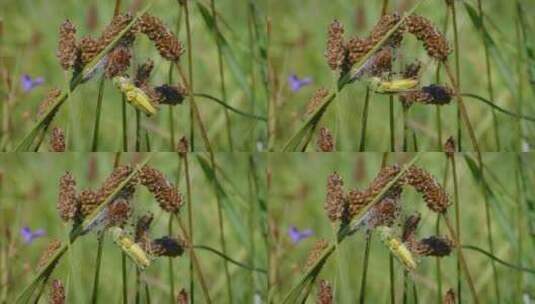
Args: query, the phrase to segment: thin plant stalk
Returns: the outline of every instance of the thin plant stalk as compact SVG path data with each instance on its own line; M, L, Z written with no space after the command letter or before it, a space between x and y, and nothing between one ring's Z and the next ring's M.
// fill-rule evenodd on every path
M457 85L457 92L460 92L460 55L458 27L457 19L457 15L455 1L447 1L450 7L452 15L452 22L454 39L455 59L455 77ZM462 151L462 137L461 114L461 106L463 105L458 104L457 111L457 141L458 151Z
M146 297L145 298L146 304L151 304L151 301L150 290L147 282L144 282L145 294Z
M370 91L369 87L366 87L366 90L364 103L364 107L361 120L362 122L361 131L361 135L359 148L359 152L361 152L365 151L366 147L366 134L368 118L369 111L369 107Z
M416 284L413 280L412 288L413 286L413 300L414 298L413 302L414 304L418 304L418 293Z
M122 142L123 152L127 152L128 150L128 137L127 126L126 107L126 98L124 94L122 96Z
M175 129L174 118L174 107L169 107L168 112L169 127L170 139L170 151L175 151L176 147ZM180 27L181 23L183 9L179 9L179 11L176 23L176 34L178 35L180 31ZM173 77L174 63L171 63L169 67L168 76L168 83L171 84L173 83Z
M188 1L179 2L183 4L185 16L186 29L187 37L187 46L188 68L188 86L190 93L194 92L193 74L192 43L191 32L190 19L189 6ZM192 153L195 149L194 133L195 117L195 109L194 98L193 94L190 94L190 127L189 142Z
M194 238L193 223L192 218L193 216L191 192L191 183L189 169L188 153L184 153L183 156L184 171L186 183L186 188L187 208L188 212L187 214L188 226L188 230L190 242L194 243ZM190 283L189 281L190 294L192 303L194 302L194 270L193 259L190 259L189 264Z
M403 122L403 141L402 150L403 152L407 152L408 150L408 139L409 135L408 118L409 107L405 105L403 105L403 112L402 110L403 116L402 114Z
M407 304L408 300L408 288L407 284L408 278L407 279L408 273L405 269L403 272L403 289L402 302L403 304Z
M212 183L213 181L214 190L216 195L217 211L218 225L220 244L223 254L227 255L227 249L225 237L225 232L223 222L221 195L219 190L217 186L217 180L216 173L217 169L215 163L214 154L210 152L210 159L213 170ZM231 280L230 274L228 266L228 261L224 259L224 267L226 279L227 293L228 293L229 303L233 303L232 289Z
M458 80L454 78L453 74L449 65L447 62L444 62L444 66L447 73L449 79L455 89L455 93L457 100L458 106L460 113L460 115L466 126L474 149L476 153L479 161L481 158L481 151L479 147L475 133L469 118L467 112L462 95L460 93L459 84ZM460 142L457 143L460 144Z
M104 89L105 78L106 77L102 76L99 83L96 112L94 128L92 144L92 148L91 151L95 153L98 149L98 145L99 131L100 123L101 111Z
M517 103L516 101L517 112L521 118L523 115L523 102L524 98L523 87L523 78L524 80L523 70L525 66L524 54L521 50L524 48L523 44L525 44L525 36L521 34L526 31L522 29L521 21L517 22L515 28L516 34L516 39L517 49L519 50L518 59L518 63L516 64L517 82ZM522 126L522 122L519 117L517 120L517 128L518 138L517 149L522 150L522 141L523 135ZM518 20L521 20L519 14L517 9L517 14Z
M141 297L140 292L140 284L141 286L140 279L140 271L136 266L135 284L135 304L140 304Z
M173 304L175 303L175 287L174 289L175 283L174 275L173 262L173 258L169 256L168 260L169 280L170 303ZM172 215L169 216L168 229L168 235L173 235L173 226L172 228L173 219Z
M122 283L122 303L124 304L128 304L128 290L127 292L128 286L127 280L126 265L126 255L124 251L121 251L121 263Z
M104 235L105 234L102 234L98 236L97 243L98 241L97 249L97 253L95 269L93 284L93 288L92 292L91 303L93 304L97 303L98 295L98 289L99 285L100 273L102 254Z
M198 122L202 137L206 148L209 153L213 152L208 136L206 129L202 121L199 110L195 102L193 91L191 86L182 70L180 66L176 63L175 65L178 70L184 84L189 91L190 92L189 97L190 101L190 105L196 120ZM190 142L191 148L192 153L193 151L193 144L194 143Z
M487 44L483 42L485 60L486 72L487 88L490 100L494 100L494 90L492 82L492 68L490 63L490 59L489 52ZM499 133L499 124L496 111L493 108L492 112L494 131L496 146L496 151L500 151L501 147ZM483 30L484 26L484 15L482 5L482 0L477 0L478 11L481 23L480 26Z
M190 259L192 259L195 267L194 268L198 276L205 299L206 303L210 304L212 303L208 290L208 288L197 257L196 254L193 249L193 246L189 246L188 250L189 248ZM191 244L191 242L185 227L177 213L176 215L175 213L175 218L177 219L179 226L187 242Z
M225 83L224 70L223 57L221 49L221 43L219 38L216 38L216 42L218 57L218 63L220 83L221 97L222 95L223 100L227 100L227 96L226 92ZM230 151L233 152L233 143L231 131L231 123L228 111L226 108L224 112L226 124L227 138L229 145ZM210 1L211 6L213 23L216 32L219 32L218 26L218 22L217 13L215 7L215 0Z
M389 269L390 289L390 302L391 304L395 304L396 302L395 286L394 269L394 258L392 253L390 251L389 256Z
M454 188L454 196L455 218L455 228L457 236L457 241L461 242L460 216L459 195L458 181L456 161L454 152L450 158L452 170L452 176ZM461 276L461 263L460 258L461 257L457 256L456 266L457 270L457 290L458 302L462 304L462 299ZM438 225L439 219L437 219L437 230L439 229ZM439 294L442 296L442 293Z
M490 204L488 196L488 192L486 190L483 181L481 184L481 190L484 198L485 212L485 219L487 231L487 240L490 252L495 257L495 251L493 235L492 230L492 222L490 208ZM498 275L495 261L491 261L491 267L492 265L494 283L496 300L498 304L501 302ZM481 159L480 166L480 171L481 179L484 180L484 172L482 163Z
M443 218L450 235L454 241L455 246L457 250L457 253L461 262L462 269L464 273L470 289L472 295L473 303L478 304L480 303L470 272L464 256L463 251L459 242L458 241L456 234L453 227L446 214L444 212L441 217Z
M360 289L359 302L361 304L365 304L366 289L367 275L369 263L369 258L371 242L372 234L370 231L370 233L366 235L366 242L364 255L363 259L362 274Z
M395 128L394 109L394 97L390 95L389 100L389 117L390 137L390 152L395 152Z
M138 152L141 150L141 115L140 110L136 109L136 134L135 147L135 151Z
M442 302L443 291L442 282L442 275L441 260L440 256L435 258L436 262L436 271L437 293L437 304L441 304ZM436 235L440 235L440 217L441 216L437 215L435 229L435 233ZM460 290L459 286L458 284L458 293L456 294L460 295ZM458 275L458 280L460 280L460 275ZM459 295L458 301L461 302L460 300L460 296ZM458 274L460 270L460 268L459 267L458 270Z

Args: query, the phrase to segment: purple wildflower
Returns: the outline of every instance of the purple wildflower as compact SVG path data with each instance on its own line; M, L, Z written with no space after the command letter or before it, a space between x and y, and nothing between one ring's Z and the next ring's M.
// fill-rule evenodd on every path
M36 87L43 84L44 82L44 78L42 77L37 77L33 79L32 79L30 75L26 74L25 74L21 76L21 84L24 92L28 92L32 90Z
M20 231L21 235L24 240L24 241L26 244L30 244L37 238L42 237L45 235L45 231L42 229L38 229L34 231L32 231L29 227L25 226Z
M297 92L298 91L303 87L312 83L312 78L308 77L302 78L304 79L299 79L297 75L294 74L294 75L289 76L288 81L290 87L293 92Z
M291 226L288 231L288 234L294 244L296 244L305 239L313 235L313 231L311 229L307 229L300 231L294 226Z

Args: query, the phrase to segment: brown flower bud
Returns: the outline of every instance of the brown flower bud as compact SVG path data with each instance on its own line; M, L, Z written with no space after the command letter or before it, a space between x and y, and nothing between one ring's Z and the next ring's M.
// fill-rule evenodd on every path
M51 152L64 152L65 150L65 138L64 133L62 129L58 127L54 127L51 134L50 141Z
M141 170L140 175L140 182L152 193L162 209L168 212L173 213L178 212L183 203L181 194L165 177L162 173L154 168L148 166L144 166Z
M78 201L76 195L76 182L74 178L70 172L66 172L59 180L59 193L57 206L60 216L63 221L67 221L74 220L77 214L78 206Z
M319 259L322 255L324 250L329 246L329 244L326 240L322 239L318 239L314 244L309 254L305 263L304 270L305 270L313 266Z
M328 90L322 87L322 88L317 89L314 93L307 106L306 113L306 115L310 115L314 113L320 106L328 95L329 94Z
M78 50L76 43L76 28L68 19L61 24L59 32L59 38L57 56L63 69L67 70L71 69L74 65L76 61Z
M50 294L50 298L49 303L52 304L64 304L65 302L65 292L63 284L60 280L56 279L52 281Z
M323 152L333 152L334 150L335 145L333 137L328 128L322 127L320 130L319 136L317 142L318 151Z
M344 33L344 28L342 24L338 20L334 20L329 26L328 33L327 49L325 54L329 67L334 71L340 69L344 63L346 51L343 35Z
M178 239L167 236L160 238L152 241L151 246L150 244L151 250L151 254L157 256L161 256L174 257L181 256L184 252L184 247L181 241Z
M55 240L50 241L46 248L42 254L38 262L38 268L42 268L46 266L50 261L62 244L60 240L55 239Z
M407 31L413 34L416 38L424 43L424 47L427 51L428 55L440 61L445 61L451 51L449 44L445 36L434 26L430 20L422 16L416 15L410 15L405 20L404 25Z
M333 295L332 288L329 282L325 280L321 280L319 284L319 289L317 301L318 304L332 304L333 302Z

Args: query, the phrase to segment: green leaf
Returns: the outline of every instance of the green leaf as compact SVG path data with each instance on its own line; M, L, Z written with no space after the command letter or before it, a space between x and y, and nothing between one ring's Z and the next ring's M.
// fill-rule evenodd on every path
M527 63L526 67L529 79L529 82L532 89L535 93L535 48L533 39L533 35L527 35L527 33L533 33L532 29L526 19L525 10L521 4L517 0L517 8L522 36L524 41L524 45Z
M498 222L509 239L511 243L515 243L517 239L504 210L503 198L498 196L500 195L490 187L487 181L481 176L481 172L475 160L468 155L465 155L465 160L472 175L477 183L483 186L483 190L485 191L484 195L487 195L490 205L496 212L498 218Z
M196 155L203 172L208 180L214 182L215 190L219 193L221 200L223 209L226 213L231 225L242 244L247 244L247 230L245 225L241 222L241 217L235 207L227 193L220 182L215 176L214 171L208 160L207 160L200 155Z
M474 7L468 3L464 2L465 7L471 20L474 27L476 28L488 50L491 57L497 65L500 72L499 74L502 78L505 83L513 96L516 96L516 85L515 85L513 73L510 67L510 64L506 62L503 55L485 26L483 25L482 20Z
M42 115L16 147L14 152L18 152L38 150L41 141L40 140L35 143L36 138L43 136L58 110L64 102L81 83L82 85L84 76L94 69L105 55L109 52L130 29L142 14L146 12L152 6L153 2L150 2L112 41L109 45L104 48L91 62L84 67L83 71L74 75L69 89L61 93L51 104L47 112Z
M230 47L226 39L223 35L215 25L213 17L208 8L201 3L197 2L198 7L205 23L208 28L212 33L216 42L220 44L221 51L228 65L232 75L242 88L246 94L249 99L252 94L247 79L246 75L242 68L239 64L236 56L234 52Z

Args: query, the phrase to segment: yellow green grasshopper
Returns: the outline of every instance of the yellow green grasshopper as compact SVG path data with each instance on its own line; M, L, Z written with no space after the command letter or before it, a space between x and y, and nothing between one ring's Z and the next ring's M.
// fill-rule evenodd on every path
M150 99L145 92L141 89L135 86L132 81L128 78L119 76L113 78L114 84L124 93L126 98L129 103L146 114L148 116L154 115L157 110L155 106L151 103Z
M118 227L111 227L110 230L113 239L116 244L120 247L122 251L126 253L133 262L137 265L139 269L144 269L150 266L151 262L149 254L144 251L142 247L138 244L122 229Z
M372 77L368 80L369 82L369 88L378 93L391 94L411 91L416 88L418 84L418 80L409 78L405 79L400 79L388 81L382 79L378 77Z
M394 236L392 228L382 226L377 228L380 232L382 241L386 246L399 261L403 264L405 268L409 271L415 270L417 266L417 263L413 257L412 253L406 246L403 242Z

